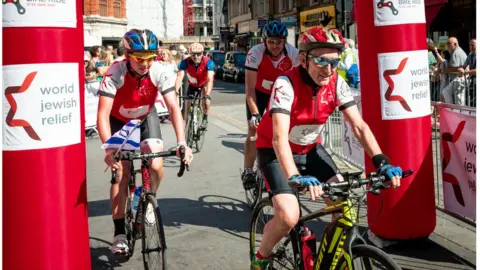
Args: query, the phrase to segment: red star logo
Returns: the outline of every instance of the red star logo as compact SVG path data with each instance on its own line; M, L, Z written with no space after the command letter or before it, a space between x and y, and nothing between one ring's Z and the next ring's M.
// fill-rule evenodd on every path
M408 60L408 56L407 58L402 59L397 69L385 70L383 74L384 77L386 81L389 86L385 94L385 99L388 101L398 101L406 111L410 112L412 111L408 104L402 96L398 95L392 95L392 93L394 89L394 83L391 77L389 76L400 74L403 70Z
M17 110L17 103L13 97L13 93L14 94L25 92L29 88L37 73L38 72L30 72L26 77L21 86L10 86L5 89L5 96L11 108L8 113L6 119L6 125L13 127L23 127L28 136L33 139L38 141L42 140L40 138L33 128L26 120L20 119L13 119Z

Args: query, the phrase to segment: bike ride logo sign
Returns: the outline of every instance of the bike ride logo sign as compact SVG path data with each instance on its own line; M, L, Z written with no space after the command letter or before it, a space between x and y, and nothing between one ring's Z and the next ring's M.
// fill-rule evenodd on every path
M382 26L404 24L417 24L426 22L425 13L424 0L374 0L374 26Z
M76 1L68 0L3 0L3 27L64 27L75 28L77 23L76 18Z
M380 84L382 119L387 120L407 119L421 117L430 115L430 85L429 81L428 54L427 50L421 50L417 51L412 51L378 54L378 63Z
M3 67L3 115L4 119L3 132L3 150L26 150L59 147L80 143L81 137L79 81L79 71L77 63L56 63L54 64L8 65Z

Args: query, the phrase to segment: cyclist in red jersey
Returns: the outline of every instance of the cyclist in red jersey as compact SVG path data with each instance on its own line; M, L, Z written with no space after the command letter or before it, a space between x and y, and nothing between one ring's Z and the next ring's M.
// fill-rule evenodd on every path
M160 92L168 108L177 138L177 148L183 144L187 149L187 153L183 162L190 163L193 157L191 149L186 146L183 121L174 90L174 70L155 61L158 44L158 38L149 30L132 29L124 35L125 60L114 63L108 70L102 81L98 92L100 96L99 101L97 119L98 132L103 143L124 126L129 121L133 119L144 119L141 125L141 140L140 147L142 152L158 152L163 151L163 145L159 119L154 105L157 96ZM112 214L115 230L111 251L116 254L129 252L125 232L125 209L128 185L130 174L130 162L116 162L114 158L115 149L106 149L105 161L111 168L115 168L118 172L117 182L111 186L110 195ZM156 192L163 176L163 159L156 158L151 161L151 190Z
M178 65L178 72L175 84L175 91L178 93L186 72L188 79L188 83L187 96L194 95L196 91L202 90L202 96L206 98L202 102L204 109L204 114L201 127L206 130L208 123L208 113L211 101L210 95L213 88L214 76L214 62L210 58L203 56L204 47L199 43L193 43L189 48L189 52L191 56L181 61ZM185 104L184 119L186 120L189 112L190 104L190 100L186 99Z
M248 132L244 147L244 170L241 177L245 189L253 188L255 184L255 174L252 168L254 164L256 153L255 144L250 138L254 136L259 122L266 109L270 97L271 87L276 78L281 74L298 65L298 50L286 41L288 34L286 26L277 20L272 20L267 22L263 30L263 36L264 42L256 45L249 50L245 64L246 74L246 106L247 120L249 121Z
M265 226L261 244L256 255L252 260L251 269L266 269L271 263L271 253L274 246L297 224L299 216L299 205L288 182L292 181L307 186L312 200L318 199L323 194L319 183L326 182L344 181L331 157L322 146L320 135L329 116L338 107L351 126L356 137L362 145L380 174L387 176L392 182L393 187L399 187L402 173L401 168L390 165L389 160L382 152L368 125L364 122L351 95L349 86L337 73L336 68L340 60L340 53L344 48L344 39L337 30L314 27L301 34L299 38L300 66L295 67L276 79L268 108L257 130L257 154L259 166L262 170L271 192L275 215ZM300 176L296 164L305 165L308 176ZM326 199L328 205L335 203Z

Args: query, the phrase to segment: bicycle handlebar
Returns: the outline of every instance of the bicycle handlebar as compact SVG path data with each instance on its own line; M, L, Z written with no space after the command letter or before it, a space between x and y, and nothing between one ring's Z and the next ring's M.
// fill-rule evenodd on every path
M351 189L357 188L368 184L372 184L371 191L387 188L383 183L389 181L382 175L378 175L375 173L371 173L368 178L364 179L355 179L355 177L351 178L346 181L330 183L321 183L320 186L324 192L325 195L330 197L335 196L343 196L348 195L348 191ZM299 192L309 188L308 186L297 183L293 181L289 181L289 185L291 186L294 191ZM405 178L413 174L414 170L406 170L402 172L402 178Z
M131 161L139 159L151 159L161 157L176 156L177 152L175 149L171 151L167 151L154 153L136 153L129 151L120 151L116 159L118 161L123 160L127 160ZM180 162L181 162L179 171L177 174L178 177L182 177L186 168L189 172L189 167L182 161L185 157L186 149L184 146L180 146L179 150L180 154ZM117 172L115 168L113 171L112 182L117 176Z

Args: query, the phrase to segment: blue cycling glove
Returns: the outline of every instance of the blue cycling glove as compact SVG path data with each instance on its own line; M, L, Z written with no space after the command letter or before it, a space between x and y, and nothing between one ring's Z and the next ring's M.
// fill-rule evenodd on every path
M379 155L375 155L372 159L372 163L373 162L378 174L384 176L390 180L395 176L402 176L403 170L399 167L395 167L391 165L390 164L388 157L382 154L377 154Z
M317 186L321 185L319 181L315 177L311 176L306 176L294 175L287 180L290 182L292 182L296 184L297 185L301 185L306 187L313 186Z
M400 176L401 178L403 170L399 167L395 167L389 164L386 164L378 169L378 174L382 175L386 177L390 180L395 176Z

